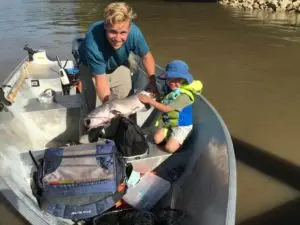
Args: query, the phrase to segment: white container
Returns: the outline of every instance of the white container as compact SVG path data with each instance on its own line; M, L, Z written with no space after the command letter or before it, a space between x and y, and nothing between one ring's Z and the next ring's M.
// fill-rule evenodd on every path
M131 174L127 182L127 184L129 188L133 187L135 185L140 181L141 175L139 172L132 170Z
M59 69L59 71L60 79L63 85L69 85L70 83L69 79L64 69L60 68L62 69Z
M148 210L152 208L169 190L171 186L170 182L167 181L156 175L152 173L148 173L143 176L137 184L128 188L126 195L123 196L123 200L130 205L134 207L139 209Z

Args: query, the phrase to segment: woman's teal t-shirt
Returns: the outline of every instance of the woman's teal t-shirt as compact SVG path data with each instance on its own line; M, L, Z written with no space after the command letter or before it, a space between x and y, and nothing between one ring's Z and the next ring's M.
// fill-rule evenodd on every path
M149 52L149 48L147 43L142 33L138 27L133 23L131 23L130 29L127 40L122 46L122 47L116 50L112 48L105 35L104 22L100 21L95 23L90 26L84 40L79 49L80 59L82 63L88 66L91 72L95 75L110 73L114 71L117 67L125 63L131 51L132 52L141 57L145 55Z

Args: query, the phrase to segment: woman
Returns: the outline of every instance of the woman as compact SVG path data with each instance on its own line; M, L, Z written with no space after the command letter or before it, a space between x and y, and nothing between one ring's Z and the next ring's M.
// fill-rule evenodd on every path
M141 57L144 66L150 80L150 91L157 95L157 90L155 82L155 62L147 43L141 31L132 21L136 16L131 7L125 3L119 2L115 2L109 4L104 10L104 19L93 24L89 28L84 41L79 50L81 63L80 68L80 72L83 83L83 91L89 103L89 111L95 108L96 94L101 102L104 103L113 97L122 98L127 96L131 90L132 86L129 66L130 62L129 57L131 52ZM95 91L93 87L92 78L94 78L95 86Z
M104 19L93 24L89 28L84 40L79 49L80 64L79 68L80 72L80 78L82 82L82 91L86 99L89 112L99 105L109 100L123 98L128 96L132 90L131 69L134 60L130 57L133 53L140 56L150 81L149 86L150 91L156 96L158 93L155 80L155 61L151 53L147 43L141 31L133 22L136 17L136 15L128 4L120 2L115 2L109 4L104 10Z

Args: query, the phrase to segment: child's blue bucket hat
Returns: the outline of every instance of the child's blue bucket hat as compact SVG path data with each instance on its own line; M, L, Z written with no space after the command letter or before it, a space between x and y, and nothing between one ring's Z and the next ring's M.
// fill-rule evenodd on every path
M166 80L174 78L181 78L185 79L188 83L192 83L193 81L193 77L189 72L189 67L184 61L180 60L173 60L167 64L165 72Z

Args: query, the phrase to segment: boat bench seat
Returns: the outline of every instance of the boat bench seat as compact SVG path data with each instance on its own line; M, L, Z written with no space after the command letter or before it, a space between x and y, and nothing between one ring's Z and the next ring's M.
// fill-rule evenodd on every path
M29 74L26 79L27 84L30 86L34 96L38 96L48 89L55 91L56 95L63 95L62 83L61 82L59 74L59 67L56 63L48 65L48 64L35 65L28 68ZM74 93L75 88L71 88L72 90L70 94L72 95L76 93Z
M20 76L15 83L8 96L8 100L11 102L14 102L19 92L28 92L35 97L36 97L43 93L47 89L51 88L53 90L58 93L62 93L62 87L58 72L59 68L56 64L25 64L19 71Z
M149 154L146 156L142 158L132 159L126 161L130 163L131 163L136 171L144 173L152 171L156 171L158 174L159 172L162 177L162 171L168 170L168 171L178 167L179 166L183 167L185 165L187 157L188 152L184 150L184 151L179 150L178 152L174 153L169 153L163 150L163 146L157 145L151 142L148 142L149 146Z
M169 153L164 150L162 145L157 145L153 142L152 137L156 129L155 130L154 122L158 117L162 113L153 108L145 112L139 112L137 115L137 122L139 126L141 126L149 145L149 152L146 156L142 157L138 157L133 159L127 159L127 161L133 164L135 170L143 173L147 172L154 171L161 173L161 168L169 170L170 168L174 168L185 164L189 153L184 149L178 151L174 153Z
M49 89L55 92L55 95L63 95L63 92L61 82L59 78L51 77L44 77L40 78L32 76L29 76L25 81L30 88L30 91L33 96L33 97L37 98L47 90L49 90Z
M74 95L70 96L64 95L56 95L54 102L42 104L38 102L36 98L30 100L20 113L21 113L23 118L25 122L31 126L35 126L35 130L41 133L44 133L46 138L44 143L41 142L41 146L54 147L65 145L67 143L71 140L78 140L79 136L78 131L81 118L82 114L82 95Z

